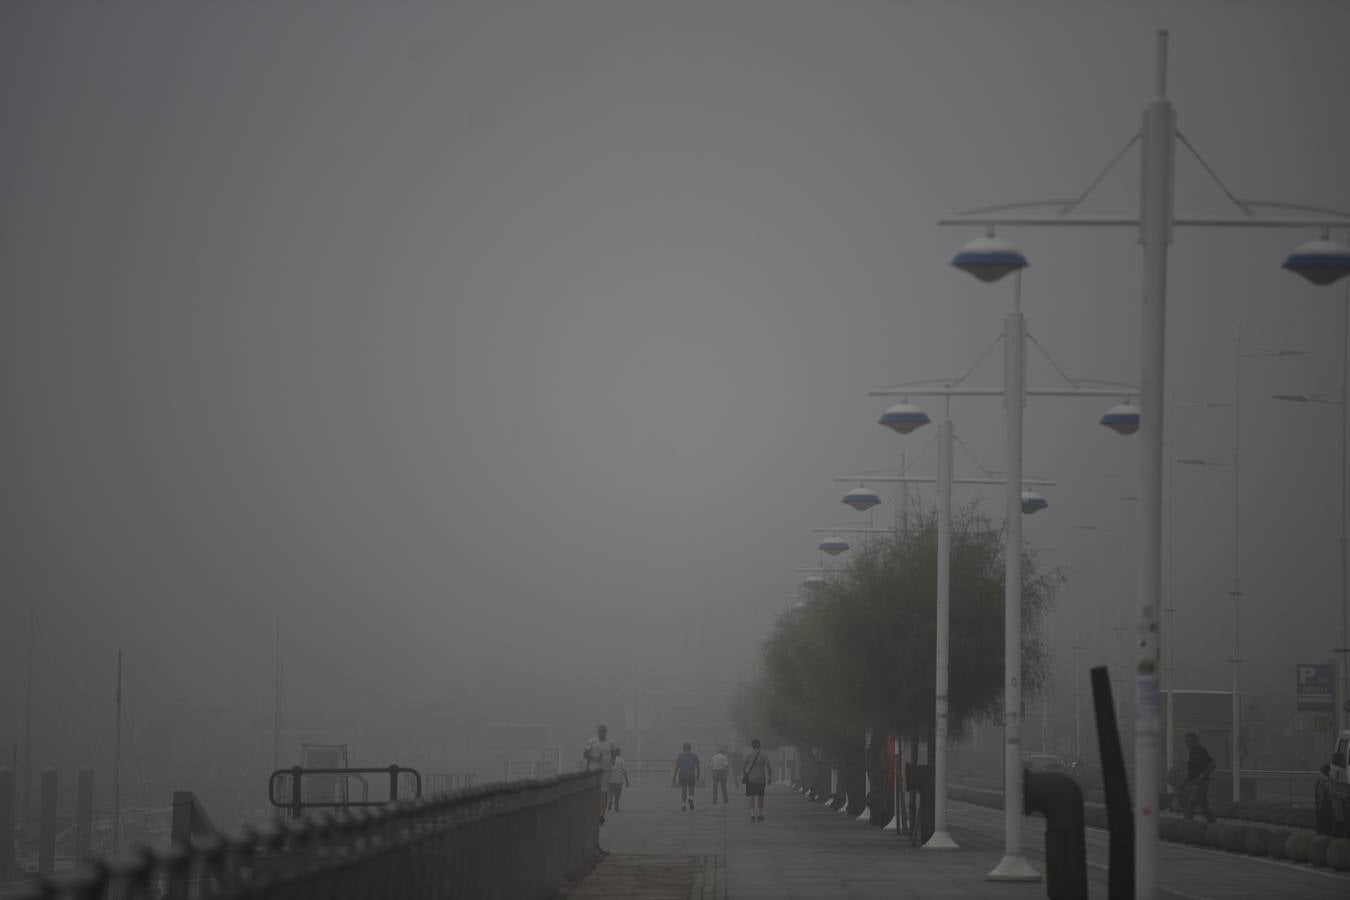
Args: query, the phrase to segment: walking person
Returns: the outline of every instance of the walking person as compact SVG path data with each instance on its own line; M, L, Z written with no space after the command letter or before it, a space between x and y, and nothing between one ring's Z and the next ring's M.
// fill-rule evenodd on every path
M751 741L752 754L745 763L742 770L742 781L746 788L746 794L751 815L751 821L763 821L763 809L766 784L773 778L768 756L762 753L761 742L757 737Z
M620 799L622 791L629 783L627 762L621 757L621 748L615 746L611 751L612 761L608 779L609 810L620 811Z
M682 751L676 758L672 774L671 785L679 784L681 789L681 810L694 810L694 792L697 781L701 774L701 764L697 755L691 751L691 742L684 742Z
M583 753L584 768L588 770L601 769L600 789L599 822L602 826L605 822L605 815L609 802L608 784L613 757L612 752L614 748L613 742L607 738L607 726L599 723L596 730L596 735L587 740Z
M1217 820L1210 808L1207 796L1211 776L1216 767L1216 762L1208 751L1199 743L1197 734L1190 732L1184 736L1185 743L1189 751L1187 766L1187 779L1182 789L1184 797L1184 818L1188 820L1193 819L1198 807L1208 822L1212 823Z
M724 804L729 802L727 786L730 763L724 748L719 748L710 761L710 767L713 778L713 791L712 802L714 806L718 801L718 793L720 789Z

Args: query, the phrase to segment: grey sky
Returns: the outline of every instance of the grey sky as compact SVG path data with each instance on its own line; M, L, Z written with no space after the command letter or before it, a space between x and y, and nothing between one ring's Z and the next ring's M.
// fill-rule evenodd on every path
M263 714L270 709L272 619L284 621L289 704L321 721L354 720L382 706L495 703L540 714L558 702L617 716L609 677L673 678L692 662L734 679L815 552L810 528L851 519L832 476L891 464L928 441L885 432L869 387L963 370L997 335L1009 287L980 285L946 265L971 232L936 228L939 214L974 206L1078 192L1133 133L1150 87L1154 28L1172 28L1171 86L1182 129L1239 195L1350 208L1348 5L1337 3L625 3L509 4L5 4L0 20L0 290L5 298L4 599L0 622L0 740L20 739L26 613L39 608L39 693L74 734L94 735L107 718L114 650L124 648L141 710ZM1231 400L1233 329L1267 345L1308 349L1308 358L1244 363L1245 622L1271 646L1251 653L1253 681L1287 679L1293 663L1326 658L1336 601L1336 411L1269 403L1273 391L1332 390L1339 383L1341 289L1316 292L1277 268L1288 249L1315 234L1180 232L1173 249L1168 383L1173 399ZM1026 535L1084 574L1067 588L1050 635L1065 646L1076 610L1100 633L1131 598L1133 537L1113 541L1071 527L1084 522L1131 535L1135 444L1095 426L1107 403L1036 400L1027 414L1026 469L1060 481ZM1071 373L1120 381L1137 378L1138 248L1129 232L1007 232L1031 259L1023 297L1032 332ZM1226 471L1186 470L1176 480L1178 618L1190 675L1213 688L1226 683L1231 491ZM1231 456L1230 412L1188 409L1175 415L1174 455ZM957 406L957 431L988 467L1000 467L1002 418L997 402ZM1179 160L1179 206L1223 211L1225 200L1190 159ZM1092 208L1131 209L1137 162L1132 155L1095 195Z

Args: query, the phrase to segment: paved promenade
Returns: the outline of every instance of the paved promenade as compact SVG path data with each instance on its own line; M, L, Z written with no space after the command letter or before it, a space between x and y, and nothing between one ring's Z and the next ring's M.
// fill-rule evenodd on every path
M866 900L903 897L907 900L1027 900L1046 897L1046 883L1000 884L983 880L1002 856L1002 813L980 807L953 802L950 815L951 833L963 849L946 853L910 848L907 839L885 834L805 799L783 786L770 787L763 822L750 823L743 797L732 797L731 804L712 806L707 791L701 791L695 811L680 811L677 793L665 786L635 786L625 791L623 811L611 813L600 831L601 846L611 854L567 894L569 900L723 900L767 900L772 897L811 900ZM1275 897L1338 900L1350 899L1350 877L1308 867L1164 843L1161 862L1162 896L1186 900ZM1091 828L1087 835L1091 897L1105 899L1106 833ZM1025 833L1028 858L1043 872L1042 820L1027 819Z

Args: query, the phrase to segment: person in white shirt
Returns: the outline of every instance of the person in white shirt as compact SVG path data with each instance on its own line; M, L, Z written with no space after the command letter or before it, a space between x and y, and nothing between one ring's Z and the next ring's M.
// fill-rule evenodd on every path
M623 790L629 783L627 762L621 757L621 748L615 746L612 750L612 763L608 778L608 786L609 808L614 811L620 811L620 798Z
M713 803L717 803L719 785L724 804L729 802L727 783L730 763L724 748L719 748L710 760L710 767L713 777Z
M596 735L588 740L583 751L583 759L586 770L599 769L603 773L599 784L600 792L600 824L604 824L609 800L608 785L612 759L613 742L607 738L607 728L603 723L597 726Z

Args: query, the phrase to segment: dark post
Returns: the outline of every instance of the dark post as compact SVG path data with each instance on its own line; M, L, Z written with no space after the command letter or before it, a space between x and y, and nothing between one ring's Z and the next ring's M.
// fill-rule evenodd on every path
M1134 823L1123 753L1120 743L1108 671L1106 667L1093 667L1090 672L1110 838L1109 843L1108 900L1132 900L1134 892Z
M1024 770L1024 815L1041 812L1046 820L1046 872L1047 896L1052 900L1088 900L1088 887L1083 796L1081 788L1073 778L1063 773L1035 773Z
M78 773L75 826L76 824L76 839L75 858L77 862L87 860L93 856L91 843L92 831L93 782L93 770L88 767L82 767Z
M11 768L2 768L0 772L0 882L11 876L15 865L15 771Z
M933 766L929 764L921 765L907 763L905 767L907 785L910 791L912 815L911 842L915 846L924 844L932 835L935 827L934 782Z
M39 874L50 874L54 871L58 797L57 790L57 771L49 767L42 770L41 781L41 797L38 863Z
M302 782L303 768L298 765L291 768L292 780L292 802L291 815L298 818L302 813L303 808L302 803Z
M398 797L399 766L395 765L390 765L388 769L389 773L389 791L388 796L390 801L396 801Z

